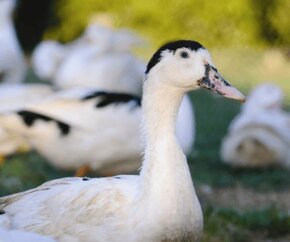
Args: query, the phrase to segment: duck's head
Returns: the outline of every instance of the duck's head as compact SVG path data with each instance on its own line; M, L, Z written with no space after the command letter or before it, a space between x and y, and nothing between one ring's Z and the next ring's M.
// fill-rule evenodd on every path
M211 59L211 57L207 49L199 43L195 41L185 40L180 40L165 44L165 45L158 49L149 62L145 73L146 75L145 80L153 76L158 76L157 80L169 85L184 89L186 91L196 89L200 87L205 88L226 97L239 100L244 101L246 97L229 84L218 72Z

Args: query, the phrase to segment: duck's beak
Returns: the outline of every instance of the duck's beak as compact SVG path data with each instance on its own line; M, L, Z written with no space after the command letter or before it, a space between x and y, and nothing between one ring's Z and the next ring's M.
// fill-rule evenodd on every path
M205 68L206 66L205 77L199 81L199 86L205 88L221 95L225 97L238 100L242 102L245 102L245 96L235 88L230 85L218 72L217 69L212 66L206 63Z

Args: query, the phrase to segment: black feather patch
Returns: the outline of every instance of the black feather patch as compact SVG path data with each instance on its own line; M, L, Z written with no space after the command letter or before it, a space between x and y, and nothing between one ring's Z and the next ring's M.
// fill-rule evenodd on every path
M150 60L147 66L147 68L145 74L148 74L151 69L161 60L161 53L166 50L173 51L174 53L177 49L182 48L187 48L195 51L199 49L206 49L201 44L195 41L187 40L180 40L176 41L170 42L164 45L157 50Z
M33 125L36 120L40 120L47 121L47 122L52 121L56 123L62 135L65 135L69 134L70 130L70 125L50 117L34 112L23 110L19 111L17 113L22 119L25 124L29 127L33 126Z
M0 215L6 214L5 213L5 211L4 210L0 210Z
M109 105L114 104L125 103L134 102L136 106L141 106L141 98L138 97L133 95L121 93L113 93L101 91L97 91L81 99L84 100L90 100L88 99L98 98L97 100L96 107L99 108L105 107Z

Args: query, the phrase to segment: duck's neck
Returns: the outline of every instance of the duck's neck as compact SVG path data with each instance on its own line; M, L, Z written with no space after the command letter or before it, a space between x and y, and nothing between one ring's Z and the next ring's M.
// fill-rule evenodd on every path
M169 86L163 83L152 80L146 80L144 84L144 90L142 106L144 120L143 125L143 130L145 138L145 155L143 165L141 172L141 186L140 190L143 194L143 198L150 204L160 210L161 205L165 213L169 212L178 213L182 210L186 211L185 203L195 206L197 201L190 173L185 156L182 151L178 143L175 133L175 126L177 113L184 93L184 89Z

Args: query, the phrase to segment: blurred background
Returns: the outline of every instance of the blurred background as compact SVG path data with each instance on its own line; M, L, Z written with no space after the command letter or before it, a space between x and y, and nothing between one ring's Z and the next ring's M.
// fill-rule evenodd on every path
M130 28L147 41L146 48L135 49L136 54L146 62L151 56L154 50L166 41L178 39L191 39L199 41L210 50L214 63L226 79L246 93L258 84L268 81L281 87L285 96L283 105L286 110L290 110L290 4L290 0L230 0L218 1L186 0L180 1L166 0L128 1L118 0L103 1L99 0L20 0L15 11L14 22L18 38L28 60L37 44L43 40L52 39L66 44L80 36L88 24L95 21L112 24L116 28ZM240 110L241 104L219 98L203 91L190 94L195 108L196 126L196 137L194 146L189 156L189 162L198 195L204 208L205 222L204 242L232 242L253 241L282 242L290 241L290 171L284 168L244 169L231 168L221 162L219 151L221 142L231 121ZM11 156L0 171L0 195L6 195L36 186L47 180L74 174L56 170L47 164L44 159L35 152ZM40 82L30 69L26 77L26 82Z

